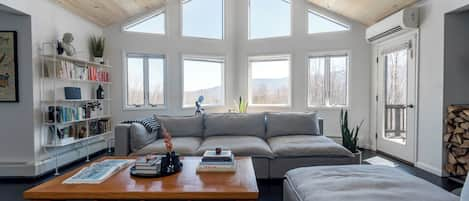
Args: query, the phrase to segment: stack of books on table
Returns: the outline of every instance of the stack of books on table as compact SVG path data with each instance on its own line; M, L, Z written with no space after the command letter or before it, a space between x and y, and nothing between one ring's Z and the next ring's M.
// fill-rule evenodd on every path
M143 157L136 160L135 165L135 169L134 173L136 174L143 175L153 175L160 174L161 168L161 161L162 157L156 156L152 156L154 157Z
M236 161L234 158L234 156L231 151L227 150L220 151L222 152L218 154L217 154L215 150L210 150L205 152L197 168L197 172L235 172L236 170Z

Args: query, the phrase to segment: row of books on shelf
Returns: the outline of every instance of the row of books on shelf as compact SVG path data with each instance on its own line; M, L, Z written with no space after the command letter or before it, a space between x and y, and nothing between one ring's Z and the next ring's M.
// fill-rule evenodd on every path
M106 133L111 131L111 119L104 119L92 121L87 124L86 122L81 122L76 124L64 126L48 126L48 138L47 143L50 144L58 143L59 144L64 144L73 141L77 139L81 139L89 136L93 136Z
M52 123L56 122L59 123L75 121L97 117L102 116L104 112L102 104L98 101L93 101L95 102L90 102L82 104L78 106L49 106L47 112L46 123Z
M204 153L204 154L197 168L197 172L235 172L236 170L236 161L234 157L234 156L230 150L209 150Z
M55 74L57 79L70 80L82 80L93 81L110 82L110 77L109 72L105 70L92 65L88 65L80 63L63 60L59 60L47 59L44 66L44 77L49 78L54 78L54 67L55 69Z

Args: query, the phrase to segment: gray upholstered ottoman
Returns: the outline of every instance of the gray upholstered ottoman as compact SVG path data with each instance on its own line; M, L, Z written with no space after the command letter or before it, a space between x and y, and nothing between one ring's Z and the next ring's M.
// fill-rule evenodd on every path
M389 167L366 165L350 165L348 166L325 166L301 168L295 169L287 172L284 184L284 201L382 201L459 201L458 197L426 181L406 173L398 169Z

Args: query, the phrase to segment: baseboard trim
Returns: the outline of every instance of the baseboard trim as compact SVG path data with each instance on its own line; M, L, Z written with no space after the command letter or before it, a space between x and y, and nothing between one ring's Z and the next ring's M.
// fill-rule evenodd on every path
M422 162L416 162L415 165L415 167L419 168L428 172L436 175L440 177L444 177L443 172L441 168L437 168Z

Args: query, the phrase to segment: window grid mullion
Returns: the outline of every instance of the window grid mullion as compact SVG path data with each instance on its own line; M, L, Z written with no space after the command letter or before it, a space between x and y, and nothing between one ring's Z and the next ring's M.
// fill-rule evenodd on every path
M148 58L146 55L143 59L144 77L144 106L147 107L149 106L149 63Z
M325 58L325 67L324 71L325 75L325 82L326 82L325 86L325 90L324 103L326 106L330 106L330 85L331 87L330 78L330 58L331 57L327 56Z

